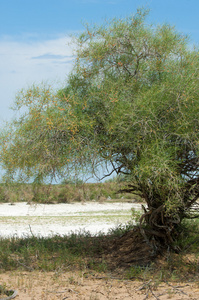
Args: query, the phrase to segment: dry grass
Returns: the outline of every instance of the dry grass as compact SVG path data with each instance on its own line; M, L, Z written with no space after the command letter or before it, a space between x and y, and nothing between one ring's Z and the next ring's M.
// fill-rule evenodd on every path
M30 202L45 203L70 203L76 201L90 201L95 200L101 202L105 201L120 200L124 198L127 201L131 201L136 199L136 201L140 200L138 196L134 195L128 194L117 193L120 188L124 187L124 183L108 182L103 183L97 183L75 184L44 185L35 186L31 184L14 184L10 185L0 184L0 202L9 202L11 203L24 201L30 203Z

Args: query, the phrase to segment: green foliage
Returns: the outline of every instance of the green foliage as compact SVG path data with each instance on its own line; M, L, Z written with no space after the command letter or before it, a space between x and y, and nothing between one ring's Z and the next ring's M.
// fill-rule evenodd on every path
M142 212L139 210L137 210L133 208L131 210L132 214L132 218L134 221L134 222L138 224L140 219L142 215Z
M76 62L67 82L66 88L56 92L45 86L39 88L34 86L18 95L15 103L16 109L24 111L20 117L7 126L1 137L1 164L7 170L6 178L21 178L39 183L46 179L50 180L58 176L64 178L73 174L93 172L95 175L101 166L107 167L107 173L112 174L113 171L128 175L129 181L128 191L137 192L149 205L140 221L147 224L149 238L159 239L159 245L172 243L178 226L183 218L195 216L197 211L192 209L199 195L199 157L199 107L198 103L199 95L198 80L199 68L198 49L190 49L187 38L167 24L155 27L145 24L147 10L138 10L136 14L125 19L115 19L100 26L87 27L85 31L76 38Z
M197 257L199 254L199 241L198 234L199 224L199 220L197 219L194 220L183 220L182 225L181 223L181 228L179 231L179 238L176 242L176 245L182 249L183 249L183 252L188 254L191 253L195 253Z

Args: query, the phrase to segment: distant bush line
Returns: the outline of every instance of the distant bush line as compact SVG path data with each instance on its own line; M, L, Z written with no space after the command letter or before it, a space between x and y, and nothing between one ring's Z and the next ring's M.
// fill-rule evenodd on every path
M128 201L134 201L132 200L140 201L141 199L136 195L124 193L117 193L123 186L124 188L124 183L107 182L103 183L81 183L75 184L71 183L51 185L44 185L23 184L19 183L11 184L0 184L0 203L5 203L26 202L31 203L31 202L48 204L80 202L89 201L96 201L100 202L107 201L115 201L119 200Z

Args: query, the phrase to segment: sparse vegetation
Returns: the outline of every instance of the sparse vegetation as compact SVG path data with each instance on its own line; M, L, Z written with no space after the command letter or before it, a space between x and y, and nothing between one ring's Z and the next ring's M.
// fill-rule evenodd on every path
M0 244L0 272L19 270L31 271L36 270L44 271L63 272L77 270L83 270L87 272L93 271L116 274L122 279L135 279L147 281L151 279L153 283L160 284L161 282L174 281L179 281L198 280L199 276L198 257L199 259L199 240L198 236L199 222L189 223L183 224L184 228L183 233L179 238L179 242L182 248L181 255L166 251L160 256L152 258L149 264L143 265L144 256L141 261L128 262L124 267L122 255L129 253L129 258L133 255L128 248L129 232L133 230L133 225L121 226L111 231L106 235L91 236L89 232L74 233L69 236L62 237L56 236L49 238L36 238L38 237L1 239ZM120 256L111 259L112 249L116 247L119 239L119 247L125 248L120 252ZM139 247L139 240L137 240L137 250ZM145 251L142 255L149 256ZM138 254L134 253L135 257Z
M94 183L76 183L78 184L69 183L52 185L42 184L38 185L21 183L3 184L3 182L0 186L0 203L4 203L7 202L12 203L16 202L53 203L67 203L83 201L114 201L120 200L121 201L134 201L132 200L139 201L143 200L138 196L133 194L125 193L118 193L118 189L126 185L122 182L119 184L113 181L114 182Z

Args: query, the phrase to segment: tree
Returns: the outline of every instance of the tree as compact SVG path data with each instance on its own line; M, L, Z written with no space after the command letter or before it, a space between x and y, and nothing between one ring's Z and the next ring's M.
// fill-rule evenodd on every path
M139 193L147 205L140 221L141 232L154 248L167 245L172 245L178 233L178 229L183 219L197 217L197 200L199 196L199 97L198 78L199 62L197 49L191 49L188 43L188 38L179 33L168 24L154 27L145 23L147 12L139 9L136 14L125 19L115 19L100 26L87 27L84 33L75 38L76 49L76 61L65 88L54 93L47 87L33 87L20 93L16 100L16 109L25 109L24 113L3 131L1 141L1 164L7 171L7 176L21 176L38 181L48 177L65 176L80 170L95 172L100 165L107 165L107 176L113 172L126 174L129 179L129 184L124 191Z

